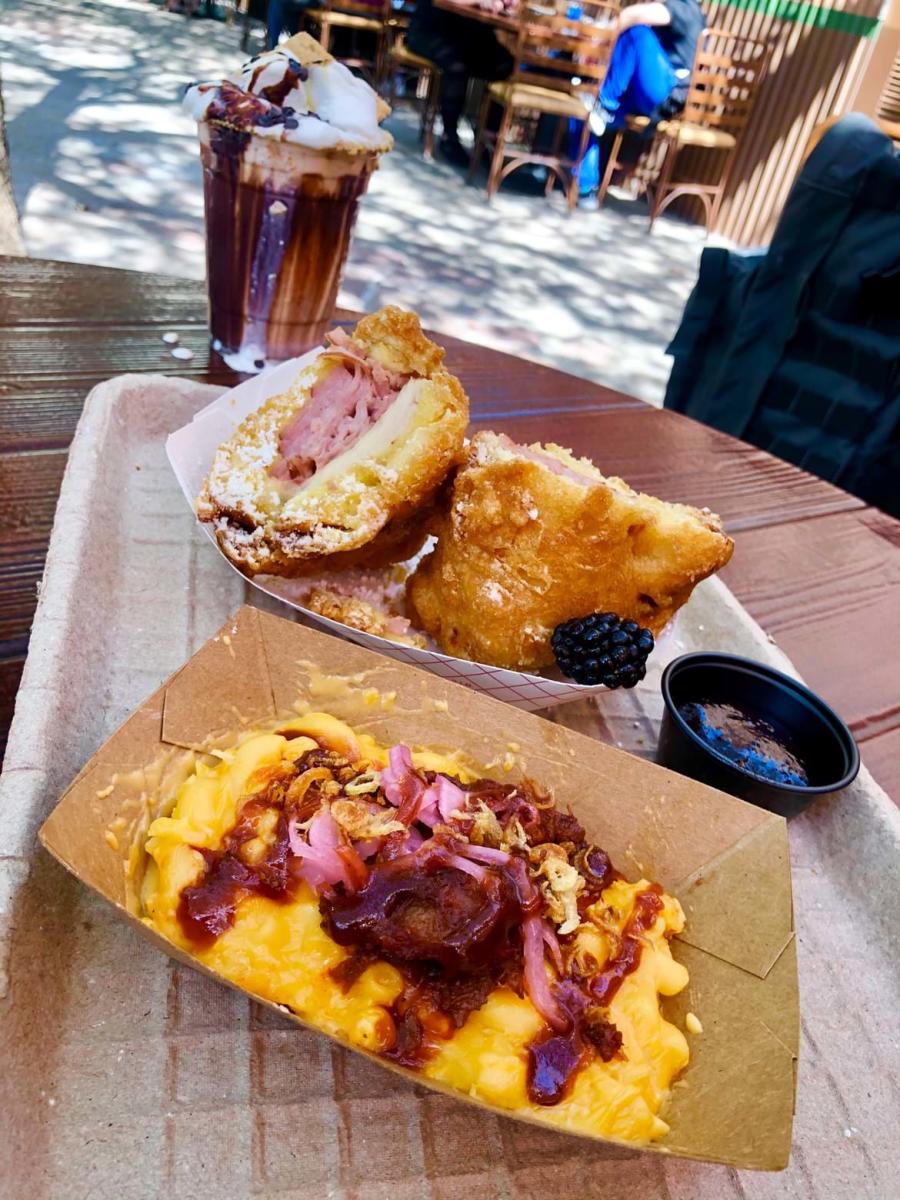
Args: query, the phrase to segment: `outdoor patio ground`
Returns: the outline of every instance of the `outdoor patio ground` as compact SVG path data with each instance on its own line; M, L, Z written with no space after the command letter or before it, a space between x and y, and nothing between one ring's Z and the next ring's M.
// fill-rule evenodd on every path
M697 228L665 217L649 235L643 202L611 198L601 211L580 209L569 216L558 189L552 199L505 190L489 205L481 186L466 187L462 173L438 161L424 162L419 152L414 115L403 109L388 121L398 143L376 175L363 205L340 299L348 307L370 309L388 301L414 308L435 329L543 361L660 404L670 364L664 353L696 275L704 235ZM14 187L29 255L203 277L202 195L195 127L178 103L184 81L233 71L242 62L238 29L213 20L190 20L146 0L0 0L0 64Z

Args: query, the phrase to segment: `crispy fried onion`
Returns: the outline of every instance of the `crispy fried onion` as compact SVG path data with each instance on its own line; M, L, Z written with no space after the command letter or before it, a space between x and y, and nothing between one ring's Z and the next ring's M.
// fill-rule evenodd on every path
M299 807L308 789L315 783L333 782L332 772L327 767L315 767L306 770L290 783L286 796L287 806L294 808Z
M351 840L378 838L397 832L406 832L406 826L396 818L396 809L381 809L377 804L351 799L340 799L332 802L330 811L338 826L345 831Z
M464 806L457 808L449 814L450 819L462 826L467 839L474 845L497 848L507 853L515 849L528 849L527 836L518 818L514 816L502 825L496 814L482 798L469 796Z
M375 793L381 785L381 773L377 771L369 771L359 775L344 786L345 795L352 796Z
M575 867L571 865L563 847L552 843L546 843L531 849L530 856L533 865L532 874L537 881L546 904L547 916L557 925L559 934L564 935L573 932L581 924L576 900L585 887L585 880Z
M482 799L474 798L466 807L455 810L450 816L455 819L472 822L467 834L469 841L476 845L500 848L503 838L503 830L496 815Z
M579 929L567 948L568 968L570 973L584 979L592 978L604 967L611 956L611 947L610 938L593 924L585 922Z

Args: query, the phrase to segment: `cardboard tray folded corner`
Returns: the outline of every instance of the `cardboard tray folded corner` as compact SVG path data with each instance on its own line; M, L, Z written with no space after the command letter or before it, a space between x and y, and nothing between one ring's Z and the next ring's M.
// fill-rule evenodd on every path
M366 724L382 740L464 750L475 762L488 763L510 744L517 745L520 769L554 791L558 804L570 804L591 837L629 878L655 878L680 899L688 921L673 950L692 978L682 995L663 1001L667 1017L683 1028L688 1011L699 1016L704 1033L690 1037L691 1064L675 1087L663 1113L671 1132L647 1149L744 1168L776 1170L787 1166L790 1151L798 1048L799 1007L788 844L784 819L546 720L348 642L245 606L120 727L83 768L39 831L42 844L80 880L118 908L140 933L172 956L212 975L206 968L146 927L127 905L125 870L129 846L114 849L106 835L122 804L121 794L107 788L112 775L145 767L169 747L197 747L211 735L289 712L299 697L310 696L312 672L364 681L365 687L397 694L392 705L372 708Z

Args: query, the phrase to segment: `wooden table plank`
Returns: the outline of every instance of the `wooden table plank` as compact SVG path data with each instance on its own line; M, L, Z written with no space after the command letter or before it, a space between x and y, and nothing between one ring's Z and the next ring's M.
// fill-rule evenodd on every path
M0 652L4 655L0 660L0 764L5 753L10 722L14 711L15 699L18 690L25 661L25 648L18 654L11 653L7 658L5 648L0 645Z
M243 378L230 371L209 347L205 327L168 322L154 326L105 324L92 327L30 324L17 326L15 336L0 337L0 398L10 394L23 398L33 389L47 396L81 389L84 394L100 380L135 370L202 378L231 387ZM625 407L635 409L645 407L640 400L550 368L495 351L473 346L437 334L435 339L447 349L447 366L460 378L472 401L473 411L493 420L507 413L586 412ZM188 362L176 360L160 337L166 331L178 332L181 344L195 356Z
M31 321L45 325L59 324L70 325L76 319L80 325L136 323L177 327L181 324L206 326L206 297L203 282L180 280L165 275L90 267L77 263L24 258L0 258L3 282L0 292L0 326L18 327ZM90 287L84 287L89 275Z
M861 748L863 760L867 768L890 796L895 799L898 794L897 789L898 763L900 763L900 728L895 728L863 741Z
M37 599L37 588L42 575L59 490L67 456L65 451L47 451L13 455L0 455L0 495L3 499L3 522L0 537L0 655L9 656L11 640L27 637ZM24 651L24 644L17 643L10 649L15 657Z
M83 408L85 397L85 388L81 383L68 386L50 381L36 381L33 387L30 380L25 386L0 382L0 453L18 453L40 449L66 449L70 444Z
M900 557L853 512L820 517L807 521L738 532L734 557L721 576L820 694L848 721L857 737L863 740L900 725L900 695L896 657L885 648L900 646Z
M476 425L500 427L521 441L555 440L595 459L601 468L655 494L717 509L737 539L737 553L724 576L755 617L771 631L812 684L852 721L866 758L885 787L900 797L900 712L891 689L896 670L884 648L897 638L900 524L845 493L762 452L675 414L652 410L635 399L547 367L439 335L448 352L448 365L469 390ZM203 285L195 282L107 269L20 259L0 259L0 494L5 520L0 537L0 739L4 738L24 655L66 452L86 393L95 383L122 371L160 371L231 385L238 380L207 347ZM196 356L186 364L171 358L159 335L174 328Z
M515 32L518 27L518 20L515 12L498 13L478 0L433 0L434 6L454 15L507 32Z
M545 416L503 417L503 430L517 440L529 442L550 438L594 460L603 472L622 476L632 486L669 500L709 507L721 516L731 532L834 512L865 508L863 501L760 450L682 416L644 405L640 408L598 413L589 417L576 413L555 414L550 426ZM475 420L475 427L484 427L485 421Z
M26 387L71 389L74 377L86 390L98 381L124 371L146 369L197 377L210 373L213 381L232 387L241 377L231 372L209 348L206 338L206 297L203 283L160 275L18 258L0 258L0 400L13 387L20 395ZM472 395L473 409L492 418L505 412L643 407L640 400L546 366L440 334L435 339L446 348L448 364ZM196 357L187 364L173 359L159 337L168 330L178 332ZM355 321L356 315L340 309L335 315L337 321ZM4 328L15 329L15 335L1 336Z

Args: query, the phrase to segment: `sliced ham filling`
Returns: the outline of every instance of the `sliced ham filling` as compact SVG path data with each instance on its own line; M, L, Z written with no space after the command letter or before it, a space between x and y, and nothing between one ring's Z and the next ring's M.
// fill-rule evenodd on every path
M328 346L324 356L335 364L314 386L307 401L281 431L278 448L280 456L268 471L273 478L300 485L305 483L330 462L353 447L390 407L410 377L387 371L384 367L368 358L343 329L336 329L327 335Z
M533 461L547 468L560 477L567 478L583 486L588 481L594 481L595 477L586 470L582 470L571 467L550 453L514 443L506 434L499 434L498 438L504 449L515 454L519 457Z

